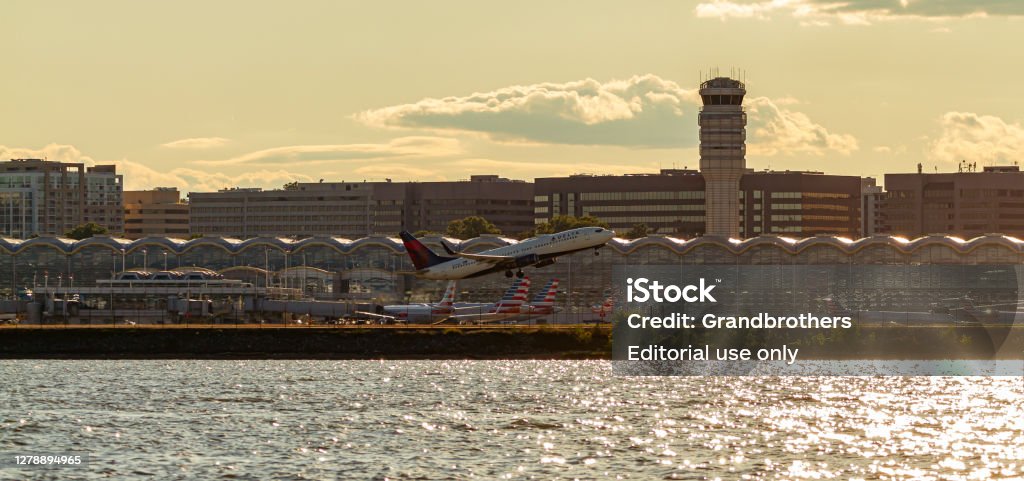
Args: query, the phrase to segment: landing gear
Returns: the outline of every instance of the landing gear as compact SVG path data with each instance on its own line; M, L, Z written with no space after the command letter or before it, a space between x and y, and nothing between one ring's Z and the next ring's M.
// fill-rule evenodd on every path
M513 276L513 272L510 270L506 270L504 274L505 274L505 277L510 278Z
M518 278L522 279L525 275L523 271L522 270L518 270L515 274L517 278Z

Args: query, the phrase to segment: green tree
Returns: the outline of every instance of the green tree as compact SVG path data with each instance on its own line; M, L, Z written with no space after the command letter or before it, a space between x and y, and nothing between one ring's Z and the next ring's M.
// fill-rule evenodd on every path
M501 231L494 224L479 216L471 216L461 219L453 220L448 224L446 232L447 236L459 239L468 239L478 237L482 234L501 234Z
M627 239L636 239L640 238L645 237L650 234L650 230L646 224L642 223L638 223L633 225L629 231L625 233L623 237Z
M550 234L583 227L599 227L608 228L607 224L599 219L590 215L579 217L564 215L556 215L549 221L537 226L536 230L536 234Z
M104 227L92 222L89 223L81 224L69 231L65 233L65 237L72 239L79 240L89 238L95 235L100 235L107 234L108 230Z
M419 238L431 236L439 235L440 233L428 230L419 230L413 233L413 237Z
M198 233L192 233L188 238L188 240L191 240L200 238L204 237L204 234Z
M283 184L283 189L289 191L298 190L298 183L297 181L294 181Z

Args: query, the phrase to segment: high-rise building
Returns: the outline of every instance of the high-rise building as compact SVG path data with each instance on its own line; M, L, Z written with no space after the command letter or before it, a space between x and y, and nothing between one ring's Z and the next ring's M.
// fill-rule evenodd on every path
M533 183L511 180L492 175L479 175L465 181L439 182L358 182L294 183L277 190L237 188L205 193L190 193L190 230L192 234L245 238L261 236L308 237L336 236L354 238L376 235L395 236L400 230L444 232L450 221L470 216L480 216L495 224L504 234L515 235L533 227Z
M124 237L131 239L138 239L149 236L158 236L184 238L189 237L189 205L183 201L177 188L171 187L158 187L152 190L138 191L124 191Z
M740 81L725 77L716 77L702 83L699 91L703 105L698 118L700 129L700 170L705 179L706 225L706 234L738 237L740 233L739 218L739 201L738 196L740 179L745 171L745 136L746 116L742 104L746 86Z
M96 223L114 234L123 233L122 176L116 173L116 165L100 165L87 167L82 163L70 163L33 159L15 159L0 163L0 235L23 239L39 235L61 235L83 223Z
M969 238L991 233L995 233L1024 238L1024 173L1016 165L984 167L981 172L968 169L953 173L923 173L920 168L916 174L885 174L886 196L879 209L885 233L911 237L940 233Z
M862 179L861 194L861 215L862 219L861 234L866 237L874 235L883 231L883 225L881 217L879 214L879 208L885 197L885 193L881 186L876 185L876 178L867 177Z

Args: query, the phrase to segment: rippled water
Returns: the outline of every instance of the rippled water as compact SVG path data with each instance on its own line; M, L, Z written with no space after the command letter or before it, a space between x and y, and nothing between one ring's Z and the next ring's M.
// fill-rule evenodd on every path
M151 476L155 479L528 479L619 478L629 479L844 478L888 479L1016 477L1024 475L1024 392L1020 378L616 378L608 362L528 361L100 361L0 360L0 449L1 453L84 451L92 456L88 468L53 470L0 470L0 478L114 478Z

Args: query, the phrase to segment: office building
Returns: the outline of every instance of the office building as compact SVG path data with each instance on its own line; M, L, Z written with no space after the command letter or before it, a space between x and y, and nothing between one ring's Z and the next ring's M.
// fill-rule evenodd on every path
M744 174L740 182L740 222L741 238L750 238L765 234L777 234L792 237L807 237L824 234L852 237L859 237L861 233L861 213L860 206L861 178L856 176L827 175L820 172L794 171L763 171Z
M645 224L651 233L687 238L705 235L709 209L706 176L694 170L666 169L657 174L639 174L615 176L580 175L555 178L537 178L535 185L535 223L543 223L558 215L595 216L621 235L637 224ZM860 234L860 177L828 175L819 172L777 171L748 172L741 177L734 195L737 199L737 210L732 214L737 226L737 238L749 238L764 234L777 234L798 237L831 234L855 237Z
M495 224L504 233L512 235L533 228L533 183L511 180L492 175L479 175L465 181L437 182L350 182L292 183L279 190L264 190L257 188L236 188L204 193L190 193L190 232L194 234L242 238L263 236L300 237L343 237L354 238L378 235L395 236L400 230L444 232L450 221L470 216L481 216Z
M189 205L183 201L177 188L169 187L159 187L152 190L124 192L124 237L131 239L138 239L149 236L158 236L184 238L189 237Z
M116 173L115 165L100 165L87 167L82 163L70 163L50 161L39 159L15 159L0 163L0 235L23 239L35 236L61 236L78 225L86 223L96 223L114 234L123 233L122 176Z
M885 192L881 186L876 185L876 179L870 177L862 178L861 195L861 217L862 221L861 230L861 235L867 237L884 231L879 209L885 198Z
M702 235L705 230L705 179L698 171L683 169L664 169L656 174L607 175L575 175L566 177L544 178L535 179L534 191L535 224L547 222L557 215L582 216L593 216L607 223L609 227L621 235L637 224L645 224L651 233L688 237Z
M1024 238L1024 175L1017 165L984 167L981 172L966 168L954 173L923 173L919 167L918 173L885 174L886 196L880 208L884 232L895 235L914 237L936 233L942 233L968 238L994 233Z

